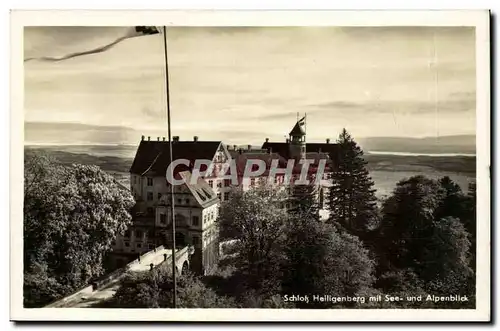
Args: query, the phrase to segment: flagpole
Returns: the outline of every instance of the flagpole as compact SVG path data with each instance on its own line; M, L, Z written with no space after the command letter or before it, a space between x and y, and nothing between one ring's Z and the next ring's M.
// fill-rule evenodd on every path
M173 308L177 308L177 295L176 272L176 246L175 239L176 229L175 222L174 191L174 187L173 183L170 183L171 192L171 202L170 204L171 208L172 230L172 268L173 290ZM171 120L170 111L169 76L168 66L167 45L166 26L163 27L164 45L165 67L165 80L167 103L167 120L168 130L169 152L169 164L173 163L172 141L171 136ZM168 167L170 170L169 178L173 179L173 171L172 167Z
M307 113L305 113L304 118L304 130L305 134L304 141L305 149L304 154L308 153L307 152Z

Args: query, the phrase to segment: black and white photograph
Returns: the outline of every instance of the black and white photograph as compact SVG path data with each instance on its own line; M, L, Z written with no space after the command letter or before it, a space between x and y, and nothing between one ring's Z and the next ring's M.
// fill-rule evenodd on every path
M16 106L12 132L15 175L11 172L13 195L11 219L12 308L16 319L54 320L305 321L315 319L326 321L458 320L485 321L490 320L489 15L487 11L384 13L354 13L311 16L309 25L280 13L275 21L264 15L254 22L243 20L227 24L206 12L207 21L187 13L148 20L144 13L127 25L125 21L69 13L33 20L19 13L13 34L21 38L12 59Z

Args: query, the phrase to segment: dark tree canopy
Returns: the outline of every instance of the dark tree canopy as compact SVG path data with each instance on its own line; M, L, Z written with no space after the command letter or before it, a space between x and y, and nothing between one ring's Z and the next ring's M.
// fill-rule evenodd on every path
M472 270L469 266L471 257L469 235L466 229L458 216L463 217L464 213L463 208L456 206L464 197L457 185L446 177L438 181L431 180L423 176L415 176L399 182L392 195L384 202L382 210L383 216L379 230L379 240L378 253L380 260L378 268L380 274L394 273L412 271L406 275L415 274L420 283L413 286L429 293L446 295L455 294L472 294L471 287L471 280L474 276Z
M325 293L340 296L355 296L359 293L371 288L373 282L374 262L369 258L368 253L358 238L347 233L337 231L333 225L318 221L309 215L295 215L291 220L286 232L287 238L285 251L287 256L283 268L283 293L292 293L300 295L307 295ZM308 308L327 308L332 306L331 302L297 303L297 307Z
M25 306L43 305L84 285L91 279L104 273L102 262L105 253L110 250L112 242L118 233L123 233L131 220L129 210L135 202L129 191L116 182L113 178L95 166L85 166L81 165L63 166L41 153L29 152L25 156L24 223L24 236Z
M238 266L247 276L247 284L250 289L258 291L268 291L276 288L279 275L279 265L282 258L282 249L284 245L284 232L288 219L288 215L284 207L288 198L284 191L267 186L263 186L244 192L236 190L230 195L230 199L224 202L221 207L218 221L222 239L238 239Z
M165 267L160 267L148 272L144 272L128 275L112 299L104 304L106 307L125 308L172 308L173 299L173 283L171 275L171 268ZM197 278L190 274L183 274L177 280L177 308L226 308L235 307L235 303L231 299L218 295L212 290L208 288Z
M330 192L329 201L331 216L330 222L337 223L350 233L361 237L374 226L376 220L377 210L374 184L366 167L366 162L363 158L363 151L346 130L344 128L337 141L338 151L336 167L331 175L332 185Z

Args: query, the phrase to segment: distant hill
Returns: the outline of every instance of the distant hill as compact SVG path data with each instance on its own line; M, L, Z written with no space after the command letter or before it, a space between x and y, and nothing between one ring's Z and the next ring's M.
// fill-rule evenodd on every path
M422 153L468 153L472 154L476 153L476 139L475 135L457 135L453 136L430 137L420 138L394 137L377 137L361 138L357 140L364 150L369 151L401 152Z
M104 144L109 145L132 146L125 156L129 157L135 155L135 150L143 134L151 137L151 141L166 135L163 131L139 131L129 127L113 126L101 126L71 123L55 123L25 122L25 145L49 144L62 146L68 144L85 146L94 145L92 154L98 154L98 146ZM365 151L402 152L421 153L468 153L472 154L476 153L475 135L457 135L449 136L417 138L397 137L369 137L356 139ZM261 147L261 143L257 145L253 144L252 149L257 149ZM249 145L241 145L237 147L246 149ZM221 137L224 142L231 144ZM228 139L235 136L231 134Z

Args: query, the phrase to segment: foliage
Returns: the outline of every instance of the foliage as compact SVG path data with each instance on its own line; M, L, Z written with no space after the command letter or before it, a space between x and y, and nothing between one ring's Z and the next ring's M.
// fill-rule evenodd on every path
M464 199L464 214L461 220L466 230L469 234L469 239L471 243L471 249L470 249L472 257L470 263L471 268L475 271L476 269L476 252L477 236L476 209L476 183L470 183L466 197Z
M368 257L367 251L356 237L346 233L337 231L333 225L320 222L310 215L294 215L287 229L286 256L283 275L283 293L292 293L296 295L307 295L323 293L333 294L341 296L353 296L358 291L370 287L373 280L373 274L374 263ZM295 305L304 308L313 308L328 307L330 303L313 302L307 303L299 302Z
M334 158L336 167L331 175L332 187L330 190L329 200L331 217L330 221L339 224L350 233L362 237L362 235L374 226L377 210L374 183L369 175L363 155L363 151L346 130L344 128L337 141L338 151Z
M295 185L291 187L291 192L289 200L289 211L292 215L294 214L303 216L307 215L307 217L312 219L319 220L319 205L317 197L317 192L318 188L314 183L310 183L306 185Z
M171 268L159 267L150 272L144 272L136 274L131 274L124 280L122 285L117 291L111 301L107 303L107 307L122 308L173 308L173 282L171 276ZM177 278L177 308L224 308L235 307L234 301L226 297L217 295L214 291L208 288L197 278L190 274L184 274Z
M382 222L379 231L379 239L378 254L380 258L378 286L385 290L400 293L406 293L407 288L398 288L398 283L405 283L411 288L410 292L419 292L423 291L434 295L469 294L473 293L473 271L469 268L470 252L469 234L457 216L463 217L464 211L459 205L463 200L463 196L458 186L446 177L438 181L431 180L423 176L415 176L399 182L392 195L384 202L382 210L383 214ZM394 282L395 275L403 279L388 288L388 278Z
M470 244L467 233L462 224L458 219L449 217L433 222L433 232L426 247L425 253L423 257L425 262L421 264L420 278L427 283L428 292L446 295L451 293L456 294L465 294L469 293L468 282L474 276L472 270L469 266L469 252Z
M374 261L369 258L368 251L357 237L342 231L333 230L331 239L329 259L330 259L329 266L330 265L329 271L325 276L325 281L324 293L331 293L341 296L356 296L360 293L364 292L371 288L375 279L373 274L375 265Z
M129 210L133 204L133 197L109 175L105 173L95 166L84 166L80 165L62 166L43 154L32 152L25 155L24 221L25 306L30 307L43 305L88 283L90 279L99 276L103 273L102 261L105 254L111 248L111 244L118 233L123 233L131 220Z
M218 221L222 239L238 239L237 267L246 275L246 285L251 289L266 292L276 289L282 257L282 249L284 245L284 230L287 222L288 216L283 206L287 199L283 192L274 189L268 186L264 186L244 192L236 190L231 194L231 198L223 203L221 207Z

